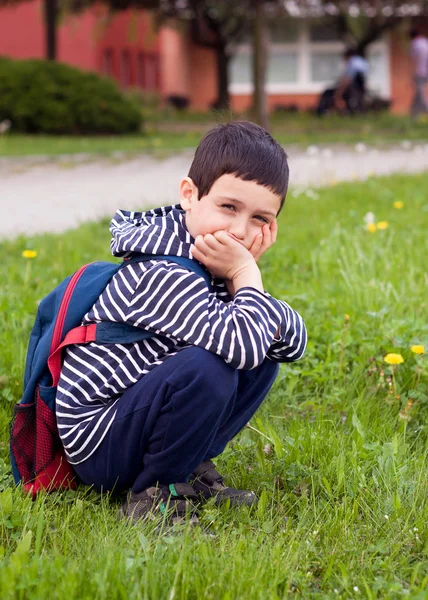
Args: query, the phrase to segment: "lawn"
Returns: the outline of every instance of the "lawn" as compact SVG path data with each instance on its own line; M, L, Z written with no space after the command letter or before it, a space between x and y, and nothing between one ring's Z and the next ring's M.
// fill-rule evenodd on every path
M116 152L131 153L159 151L172 152L196 147L204 133L217 123L224 122L233 118L246 118L245 115L194 113L179 113L163 110L157 110L146 114L145 134L139 135L105 136L58 136L10 134L0 137L0 156L41 155L52 155L76 153L109 154ZM350 117L342 116L330 116L320 119L309 113L282 113L271 116L271 130L275 137L285 145L331 144L364 142L377 145L383 145L401 140L428 141L428 118L415 121L406 116L396 116L385 113Z
M196 530L177 535L155 533L151 523L130 527L116 520L116 502L85 488L31 500L12 487L7 446L9 421L13 403L19 399L27 339L39 299L64 277L86 261L109 258L108 222L88 224L60 236L46 235L1 242L2 261L0 293L1 335L0 342L0 504L1 508L0 589L1 600L38 598L121 599L134 598L180 600L205 598L213 600L303 598L409 598L422 600L428 598L428 461L427 438L428 391L426 358L411 351L412 344L428 347L427 282L428 173L342 184L289 197L280 219L280 234L277 244L263 260L265 289L287 301L304 316L310 337L304 360L283 367L267 402L216 463L231 484L255 489L261 499L254 509L203 508L202 518L215 537ZM371 210L382 225L374 233L367 230L363 216ZM386 353L400 353L405 361L394 367L384 363ZM37 257L27 260L20 255L26 248L37 251Z

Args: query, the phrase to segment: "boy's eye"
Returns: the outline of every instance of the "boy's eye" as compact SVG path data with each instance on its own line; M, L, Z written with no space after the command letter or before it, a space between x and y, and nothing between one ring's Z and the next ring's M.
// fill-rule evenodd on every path
M232 212L236 212L236 206L231 204L222 204L221 206L222 208L226 208L227 210L231 210ZM264 224L269 224L269 220L266 218L260 215L255 215L254 218L260 221Z

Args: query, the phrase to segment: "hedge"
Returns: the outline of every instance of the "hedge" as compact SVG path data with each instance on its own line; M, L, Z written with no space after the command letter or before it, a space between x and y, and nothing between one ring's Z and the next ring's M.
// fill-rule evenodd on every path
M82 71L62 63L39 60L27 60L17 61L0 57L0 121L9 118L12 122L12 131L31 133L66 134L115 134L139 131L142 125L141 112L136 103L124 96L113 81L93 73Z

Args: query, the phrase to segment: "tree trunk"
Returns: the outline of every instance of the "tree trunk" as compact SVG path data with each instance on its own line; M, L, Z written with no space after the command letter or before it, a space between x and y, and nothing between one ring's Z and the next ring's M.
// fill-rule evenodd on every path
M57 56L57 39L56 32L57 12L58 8L57 4L57 0L44 0L45 24L45 39L46 45L45 52L45 56L47 60L55 61Z
M265 88L267 57L267 33L266 22L264 13L263 0L255 0L254 32L253 45L253 84L254 88L253 97L253 108L256 122L263 127L268 129L267 99Z
M217 86L218 94L217 99L214 105L214 108L219 109L228 109L230 104L229 85L229 68L230 56L226 53L225 44L220 43L216 47L216 58L217 80Z

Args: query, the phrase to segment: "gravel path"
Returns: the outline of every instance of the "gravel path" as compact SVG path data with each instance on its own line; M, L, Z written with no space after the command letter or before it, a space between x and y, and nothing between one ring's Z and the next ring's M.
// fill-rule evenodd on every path
M0 221L0 239L13 237L19 234L29 235L41 232L60 232L84 222L112 215L117 208L134 209L177 202L177 191L180 178L186 176L192 157L190 150L171 158L159 159L146 155L129 158L119 154L103 159L80 155L60 157L54 161L41 158L0 159L0 207L3 217ZM428 169L428 144L403 142L396 146L381 150L367 147L362 144L340 148L310 146L307 151L288 149L292 186L312 186L327 185L334 181L361 179L373 174L390 174L396 172L419 172Z

